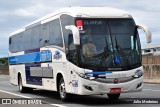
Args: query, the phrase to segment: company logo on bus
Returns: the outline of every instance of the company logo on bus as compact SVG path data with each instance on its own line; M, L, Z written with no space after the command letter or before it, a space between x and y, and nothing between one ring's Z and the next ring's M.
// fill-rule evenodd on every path
M114 79L114 82L115 84L119 82L118 79Z
M61 51L55 51L55 54L53 56L54 59L58 60L62 58L62 56L60 52Z

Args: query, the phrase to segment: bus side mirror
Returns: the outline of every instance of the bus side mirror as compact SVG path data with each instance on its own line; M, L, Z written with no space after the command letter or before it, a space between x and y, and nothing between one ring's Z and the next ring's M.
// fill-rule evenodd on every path
M75 45L80 45L80 41L79 30L76 26L72 25L69 25L64 27L68 30L71 30L73 35L73 41Z
M143 25L137 25L138 30L139 29L142 29L145 33L146 35L147 43L151 43L152 41L152 35L148 27Z

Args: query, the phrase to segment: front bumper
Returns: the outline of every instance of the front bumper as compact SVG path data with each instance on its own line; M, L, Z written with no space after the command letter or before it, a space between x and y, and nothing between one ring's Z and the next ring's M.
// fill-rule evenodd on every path
M102 94L106 94L111 93L110 90L112 88L121 88L121 93L132 92L138 92L142 91L143 83L142 85L143 81L143 76L139 78L135 78L134 80L122 83L116 83L118 84L110 83L104 83L98 82L93 80L93 81L81 78L80 80L79 78L79 84L78 93L76 94L83 95L91 95Z

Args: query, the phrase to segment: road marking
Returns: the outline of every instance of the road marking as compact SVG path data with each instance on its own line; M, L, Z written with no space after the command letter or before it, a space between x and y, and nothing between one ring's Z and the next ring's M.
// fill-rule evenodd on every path
M0 85L1 84L11 83L8 81L1 81Z
M59 104L49 104L57 107L66 107L68 106L64 106Z
M155 91L160 91L160 90L156 90L150 89L142 89L144 90Z
M16 96L22 97L25 98L32 98L27 96L22 95L9 92L1 90L0 91L1 92L9 94Z
M0 90L0 92L6 93L9 94L20 97L24 98L33 99L30 97L22 95L9 92L8 91ZM59 104L49 104L57 107L66 107L68 106L64 106ZM44 100L43 102L45 102Z
M158 84L144 84L147 85L160 85Z
M5 82L10 83L10 81L2 81Z

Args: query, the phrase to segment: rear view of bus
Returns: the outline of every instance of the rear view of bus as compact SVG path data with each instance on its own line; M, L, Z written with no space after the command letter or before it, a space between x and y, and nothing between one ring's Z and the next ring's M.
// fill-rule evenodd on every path
M143 83L143 70L141 60L142 60L141 53L141 47L139 35L137 29L142 29L146 35L147 43L151 43L151 34L147 27L141 25L137 25L131 15L126 12L122 10L106 7L69 7L57 11L36 21L32 23L20 30L12 34L9 42L10 50L9 55L10 71L11 83L15 85L19 85L20 92L25 91L22 89L29 89L38 88L47 90L58 91L61 99L64 101L68 98L69 94L88 95L98 95L107 94L110 99L119 99L120 93L137 92L142 91ZM30 48L24 48L31 44L29 43L24 45L22 50L18 51L12 51L12 45L16 47L21 45L22 41L20 39L15 46L14 41L15 35L24 33L25 40L33 34L35 37L33 40L37 41L36 42L31 41L37 45L35 49L34 46L30 46Z

